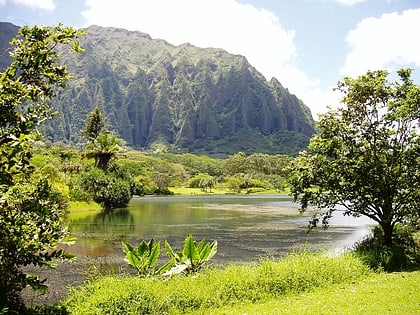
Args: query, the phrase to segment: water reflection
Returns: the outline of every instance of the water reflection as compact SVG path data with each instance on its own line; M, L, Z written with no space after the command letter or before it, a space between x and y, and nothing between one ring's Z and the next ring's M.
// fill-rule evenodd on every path
M219 249L215 259L220 262L233 261L254 261L261 256L279 256L289 251L292 247L307 246L329 248L349 245L368 232L371 222L358 221L351 217L339 218L327 231L317 230L310 234L306 234L309 213L304 216L299 214L297 205L292 203L291 199L286 196L272 195L268 196L222 196L144 197L134 199L126 209L120 209L108 214L98 213L81 217L70 218L71 233L79 239L72 251L79 255L96 256L122 255L119 242L125 240L136 244L143 239L169 240L175 248L179 248L187 234L192 234L198 239L205 238L210 241L216 239L219 243Z

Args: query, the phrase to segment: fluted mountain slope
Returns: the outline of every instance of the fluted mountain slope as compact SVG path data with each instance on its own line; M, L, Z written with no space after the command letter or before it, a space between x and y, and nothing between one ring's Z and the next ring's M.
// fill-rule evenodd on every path
M314 132L314 123L309 109L295 96L291 94L274 78L268 81L242 56L230 54L222 49L210 48L198 48L187 43L179 46L172 45L163 40L153 39L145 33L128 31L123 29L92 26L86 29L87 34L79 39L86 51L78 56L62 51L62 60L68 67L73 77L66 87L51 104L59 113L44 129L46 138L52 141L79 142L81 129L89 112L98 104L106 116L109 128L119 134L129 146L139 149L162 147L172 151L220 155L243 151L248 153L257 152L294 154L306 146L309 138ZM6 41L16 34L18 28L7 23L0 23L0 47L4 49ZM3 53L0 57L0 66L4 68L8 61Z

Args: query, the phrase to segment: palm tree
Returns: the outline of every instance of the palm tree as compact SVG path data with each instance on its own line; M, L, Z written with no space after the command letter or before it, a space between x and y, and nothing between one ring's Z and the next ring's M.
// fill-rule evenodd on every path
M84 156L88 158L94 158L96 166L101 169L106 170L108 167L111 160L116 157L117 153L121 151L121 146L120 148L121 141L118 137L108 132L106 133L102 133L97 137L93 143L87 144L86 149Z

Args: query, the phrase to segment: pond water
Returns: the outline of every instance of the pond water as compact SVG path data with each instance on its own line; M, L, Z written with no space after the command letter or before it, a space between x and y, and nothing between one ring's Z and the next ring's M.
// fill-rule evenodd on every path
M141 240L153 238L162 242L167 239L174 249L179 250L186 235L191 234L197 239L205 238L209 241L218 240L218 252L214 259L215 262L244 262L257 261L259 257L273 256L278 257L295 248L305 246L329 249L338 249L347 247L367 234L373 225L371 221L364 218L345 217L340 214L335 215L328 230L319 229L307 234L307 226L311 213L300 215L298 211L298 205L293 203L290 197L282 195L259 195L255 196L174 196L133 198L128 208L118 209L109 214L97 213L74 214L70 216L70 233L77 238L76 244L71 247L70 251L78 255L93 257L103 256L112 257L123 256L120 244L121 239L137 245Z

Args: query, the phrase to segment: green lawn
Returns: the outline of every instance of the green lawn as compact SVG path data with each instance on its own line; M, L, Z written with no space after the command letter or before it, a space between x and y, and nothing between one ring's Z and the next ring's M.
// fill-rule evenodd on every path
M193 312L189 314L211 314L216 315L245 314L249 315L256 314L260 315L281 314L362 314L360 315L396 314L413 315L420 314L420 271L414 272L388 273L376 274L371 276L359 282L352 284L339 284L309 292L300 294L292 294L282 297L255 304L250 303L244 304L236 304L232 306L198 312Z

